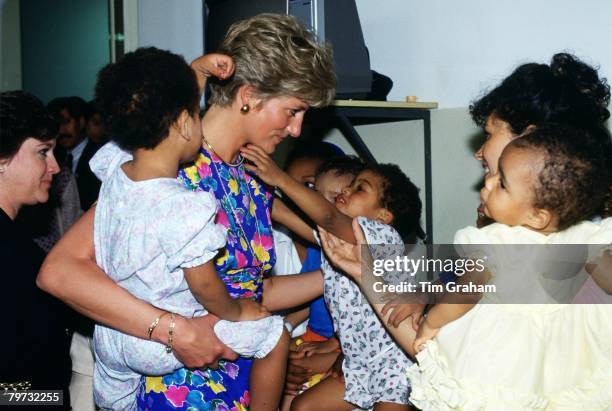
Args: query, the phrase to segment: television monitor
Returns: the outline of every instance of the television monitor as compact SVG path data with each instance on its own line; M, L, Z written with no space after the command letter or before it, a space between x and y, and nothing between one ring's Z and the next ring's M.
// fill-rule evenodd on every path
M338 81L336 98L364 98L371 91L372 77L368 52L364 41L355 0L205 0L205 25L204 36L205 52L211 52L215 50L232 23L264 12L292 14L315 32L319 41L330 43L333 49L335 69Z

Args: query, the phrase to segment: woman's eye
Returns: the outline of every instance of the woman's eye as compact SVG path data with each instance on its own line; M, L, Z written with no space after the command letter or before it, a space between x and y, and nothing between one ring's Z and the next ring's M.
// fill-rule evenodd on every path
M297 115L298 111L299 110L291 109L289 111L291 117L295 117Z
M45 157L48 155L49 149L43 149L39 151L39 155L40 154Z
M315 184L312 182L305 182L304 185L308 188L314 190L315 190Z

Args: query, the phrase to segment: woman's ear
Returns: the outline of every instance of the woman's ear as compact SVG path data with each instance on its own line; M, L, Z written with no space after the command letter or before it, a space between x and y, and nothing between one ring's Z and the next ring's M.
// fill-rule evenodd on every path
M394 218L394 216L392 212L386 208L380 208L378 214L376 218L376 220L382 223L389 225L391 224Z
M251 109L256 108L261 104L261 99L257 97L257 91L254 86L248 85L243 85L239 87L237 94L239 107L241 108L243 113L247 113Z
M10 161L10 159L8 158L3 158L5 159L0 159L0 173L4 173L6 170Z

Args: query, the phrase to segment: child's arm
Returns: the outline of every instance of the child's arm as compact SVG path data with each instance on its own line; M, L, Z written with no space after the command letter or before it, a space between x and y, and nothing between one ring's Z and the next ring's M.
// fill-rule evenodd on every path
M262 305L269 311L276 311L296 307L308 302L322 295L323 291L323 277L320 270L293 275L274 276L266 279L264 279Z
M212 75L220 79L226 79L232 75L234 71L234 63L232 58L223 54L211 53L202 56L198 58L191 63L191 67L196 74L200 94L202 94L208 78Z
M246 299L235 299L231 298L214 267L214 263L211 261L207 263L193 268L183 268L184 272L185 278L194 296L208 311L222 319L233 321L238 321L255 320L264 318L270 315L260 304L254 301Z
M313 231L314 230L294 212L280 199L276 198L273 203L272 212L272 219L286 227L291 231L309 242L316 243Z
M241 147L241 154L254 164L245 166L254 172L266 183L280 188L299 208L319 226L348 242L355 244L355 239L351 226L352 219L339 211L334 205L330 203L319 193L309 189L293 179L278 167L274 161L259 147L250 144L246 147Z
M305 321L309 318L310 311L310 307L307 307L302 309L295 312L293 312L289 314L285 317L285 321L291 324L291 325L294 329L296 327Z

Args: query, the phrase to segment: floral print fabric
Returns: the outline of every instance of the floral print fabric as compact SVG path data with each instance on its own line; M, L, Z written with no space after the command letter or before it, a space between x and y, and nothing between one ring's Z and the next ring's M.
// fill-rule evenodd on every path
M264 275L273 267L276 257L274 252L271 225L271 205L272 197L263 184L245 171L244 167L230 167L215 155L208 152L202 148L194 164L181 170L178 176L188 189L195 191L207 191L214 194L219 207L216 222L227 228L227 246L221 250L215 261L216 268L230 295L235 298L261 299L263 280ZM247 410L249 405L249 377L252 361L240 357L236 362L221 361L218 370L194 370L180 369L171 374L160 377L143 377L139 388L138 401L139 410L187 410L236 411Z

